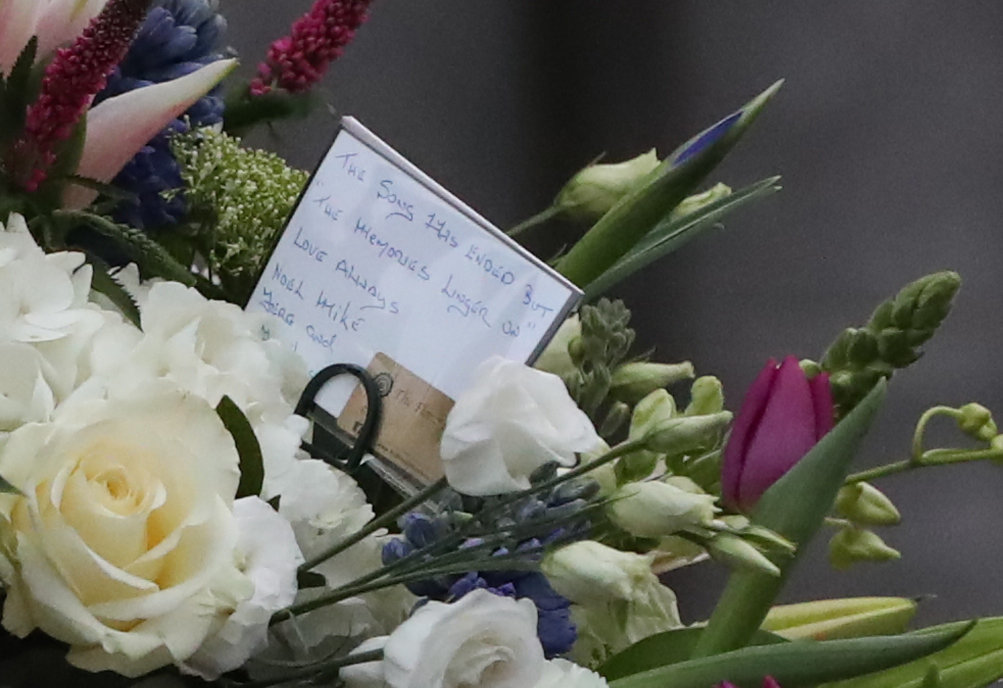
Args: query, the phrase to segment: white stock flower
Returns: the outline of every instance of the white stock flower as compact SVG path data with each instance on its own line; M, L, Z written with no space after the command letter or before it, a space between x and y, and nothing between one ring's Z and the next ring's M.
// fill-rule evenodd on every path
M254 583L254 594L248 599L240 602L232 614L227 615L218 629L210 635L195 654L182 665L183 671L196 674L206 680L214 680L224 673L240 668L252 655L266 648L269 621L274 613L292 604L297 592L297 568L303 559L289 523L258 497L245 497L234 502L234 513L239 533L235 551L238 568Z
M601 441L587 416L574 403L559 377L495 356L484 362L476 371L474 384L460 395L448 416L441 444L441 453L449 485L461 493L480 496L504 493L529 488L529 475L545 463L556 462L568 467L576 462L575 453L589 451Z
M540 680L533 688L608 688L608 683L602 676L586 668L565 659L557 658L546 662Z
M127 397L83 402L57 410L51 423L26 425L13 432L0 453L0 473L23 493L0 497L0 512L7 519L15 544L9 554L15 565L6 571L7 594L2 625L21 638L36 628L70 645L69 662L91 671L112 670L132 677L187 658L198 649L221 610L231 610L254 591L251 583L233 564L237 531L231 508L239 477L237 453L232 439L211 406L162 382L143 386Z
M528 599L517 600L494 595L484 590L474 590L452 604L431 601L421 607L389 636L384 647L383 671L385 683L392 688L524 688L535 685L541 675L545 661L536 630L537 615L535 605Z

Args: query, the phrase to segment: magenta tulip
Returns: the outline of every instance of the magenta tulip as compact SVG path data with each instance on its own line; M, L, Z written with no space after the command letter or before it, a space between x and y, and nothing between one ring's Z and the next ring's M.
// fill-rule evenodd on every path
M724 451L722 477L722 498L728 506L744 511L751 509L766 490L800 460L833 426L833 403L827 373L820 373L809 381L794 356L788 356L779 367L772 358L754 382L747 393Z

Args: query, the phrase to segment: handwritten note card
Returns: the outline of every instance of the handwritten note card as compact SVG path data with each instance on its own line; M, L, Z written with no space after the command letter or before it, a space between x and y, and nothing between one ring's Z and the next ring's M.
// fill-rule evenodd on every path
M246 307L276 315L274 336L286 341L303 356L312 374L335 361L369 366L380 353L453 400L471 381L475 366L494 353L520 361L532 361L580 298L581 292L491 225L353 119L345 117L334 144L313 176ZM327 385L318 398L319 405L335 417L342 412L355 384L344 379Z

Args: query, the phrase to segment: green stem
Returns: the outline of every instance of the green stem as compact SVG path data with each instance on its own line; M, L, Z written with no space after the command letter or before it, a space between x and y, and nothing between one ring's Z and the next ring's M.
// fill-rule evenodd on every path
M448 486L447 481L443 478L427 487L418 493L369 523L350 537L325 550L299 566L298 571L307 571L353 546L375 532L395 522L400 517L433 497Z
M561 211L557 206L552 205L547 208L507 230L506 232L511 238L519 235L526 231L551 219Z
M919 460L910 459L889 464L851 474L845 479L845 484L851 484L863 481L869 481L927 466L942 466L991 459L1003 459L1003 450L991 449L980 450L955 450L945 449L931 450L922 455Z
M941 405L932 407L923 413L917 423L912 442L912 450L911 457L914 462L920 462L923 454L923 440L927 424L937 415L946 415L954 419L960 418L962 414L957 409L950 407Z
M267 688L278 685L297 679L319 676L348 666L381 660L383 656L383 649L353 654L333 660L318 663L277 677L249 682L230 682L235 688Z

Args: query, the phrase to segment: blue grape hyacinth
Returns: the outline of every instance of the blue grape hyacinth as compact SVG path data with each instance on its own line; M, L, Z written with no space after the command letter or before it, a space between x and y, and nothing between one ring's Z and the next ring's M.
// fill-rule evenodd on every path
M108 85L97 97L95 102L150 85L179 78L223 57L221 45L227 22L217 11L217 0L157 0L139 30L126 56L108 79ZM146 145L125 167L112 182L136 198L121 202L114 213L117 220L142 229L153 229L182 221L187 211L182 193L174 193L182 188L181 170L170 148L170 135L193 128L221 123L223 116L223 100L218 87L204 96Z

